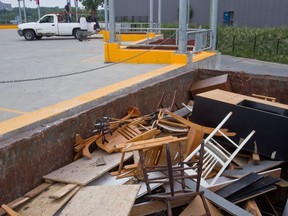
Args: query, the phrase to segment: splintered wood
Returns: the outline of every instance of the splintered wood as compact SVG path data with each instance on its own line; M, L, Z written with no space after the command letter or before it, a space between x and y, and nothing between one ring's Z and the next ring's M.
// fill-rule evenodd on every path
M87 186L83 188L71 199L67 205L63 210L60 215L61 216L95 215L100 216L106 216L110 215L125 216L129 215L136 198L138 192L140 187L139 185L112 185L108 186Z

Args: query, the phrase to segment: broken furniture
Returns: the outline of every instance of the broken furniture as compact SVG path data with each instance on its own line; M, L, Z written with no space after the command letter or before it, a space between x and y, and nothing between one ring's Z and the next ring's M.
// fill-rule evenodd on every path
M288 105L265 100L220 90L215 90L199 94L195 98L191 120L198 124L214 127L221 121L222 117L232 110L233 116L229 122L229 129L237 132L236 139L243 137L252 130L256 130L258 134L255 134L255 140L257 140L258 154L272 159L288 161L287 157L288 153L287 143L288 137L287 129L288 121ZM249 142L243 149L252 153L254 152L254 146L253 142ZM208 115L212 111L211 107L213 107L213 115Z
M217 89L219 89L227 91L231 91L231 87L230 83L228 79L228 74L218 76L209 78L206 79L193 82L191 86L190 91L194 99L195 97L195 95L201 93L212 90Z
M201 181L202 186L206 187L214 185L217 180L227 167L232 160L249 140L255 132L254 130L239 144L236 143L227 136L221 131L221 127L226 123L233 113L231 111L219 124L209 136L203 141L204 145L204 149L203 170L201 175L203 179ZM192 158L192 160L198 157L199 153L201 150L201 146L198 146L191 154L186 157L185 162L189 162ZM210 175L215 168L217 168L217 173L215 177L209 182L204 179L211 177ZM216 133L222 134L222 138L221 142L214 138ZM191 175L197 171L197 166L195 169L185 171L186 173ZM229 149L222 145L225 140L229 148Z
M139 150L141 168L143 176L144 181L146 185L149 196L147 197L156 200L161 200L166 202L167 206L168 215L172 216L171 201L174 200L185 197L192 197L200 196L202 200L204 207L206 211L206 215L210 215L209 209L203 195L203 192L199 190L200 186L200 181L202 169L202 155L200 156L198 161L194 163L197 164L197 173L192 175L185 175L184 170L190 169L190 167L186 168L184 166L184 159L181 141L187 140L186 136L185 138L170 137L168 140L166 136L166 139L160 138L155 138L153 141L149 140L132 143L128 145L124 146L116 146L122 148L121 151L124 152ZM165 146L166 154L166 165L162 165L152 164L146 159L151 156L145 153L148 149ZM153 194L152 196L152 190L149 186L154 183L169 183L170 187L170 191L165 193ZM179 149L178 153L179 161L175 166L171 158L170 145L175 145L178 144ZM192 191L187 189L185 183L185 178L196 179L197 185L196 190ZM166 174L166 175L162 177L150 178L149 173L152 172L158 172L160 171ZM181 181L181 190L175 190L174 185L174 181Z

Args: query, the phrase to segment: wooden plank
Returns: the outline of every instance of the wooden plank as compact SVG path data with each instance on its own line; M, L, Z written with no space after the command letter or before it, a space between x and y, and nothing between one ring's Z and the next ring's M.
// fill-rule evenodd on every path
M52 181L68 183L82 185L86 185L90 182L99 177L110 170L120 164L121 153L115 153L109 154L101 150L99 150L92 153L92 158L88 160L86 158L82 158L59 169L43 177L45 179L52 180ZM97 159L102 156L105 157L106 165L101 166L97 166L96 163ZM133 154L131 153L125 153L125 160L131 158Z
M245 204L244 209L249 212L255 216L262 216L260 209L259 209L257 204L256 203L254 199L249 199L251 200L247 200Z
M262 160L261 162L260 160L256 166L254 163L249 163L242 166L240 166L236 169L232 170L225 170L222 175L228 177L236 178L240 178L252 172L257 173L262 172L264 171L280 165L284 162L282 161L278 161Z
M196 94L197 94L216 89L219 89L227 91L231 91L231 88L230 83L228 79L228 74L224 74L222 75L213 77L198 81L193 82L191 87L190 90L191 93L194 98Z
M258 174L264 177L266 176L270 176L276 178L280 178L281 174L281 170L282 170L281 168L277 168L275 169L269 170L259 173ZM240 180L238 179L231 179L230 177L230 180L217 184L214 185L210 187L207 187L208 190L209 188L209 190L214 192L219 190L224 187L232 183L233 182ZM223 178L227 178L228 177L221 176L219 179L223 177Z
M275 185L273 184L280 180L277 179L272 177L267 176L269 177L265 177L257 181L245 188L240 191L236 194L234 194L231 196L227 198L229 200L233 202L235 202L239 200L243 200L248 197L251 195L249 194L257 194L257 192L263 190L261 189L266 188L270 186L271 185Z
M8 216L20 216L20 215L8 206L4 204L3 205L2 203L1 208L5 210Z
M130 216L151 215L149 214L151 214L167 210L167 207L165 203L160 201L147 201L149 202L144 202L139 204L135 204L132 208L131 213L130 211ZM171 201L171 207L173 208L178 207L191 202L191 197L185 197L183 198L182 198L174 200Z
M77 184L67 184L58 191L55 193L49 196L49 198L56 199L58 199L64 196L72 190L77 187Z
M205 209L204 208L202 200L199 195L198 197L195 197L189 205L181 212L180 216L192 216L205 215L206 213ZM211 215L216 216L222 216L223 214L213 205L207 200L206 201Z
M255 173L251 173L243 177L237 181L232 183L225 187L220 190L219 189L216 193L220 196L224 198L227 198L232 195L238 192L239 194L239 192L247 187L253 183L254 183L262 178L264 178L263 177Z
M24 195L24 197L28 197L31 198L39 194L46 189L51 186L51 183L45 182L43 183L39 186L30 191Z
M204 191L204 195L210 202L223 210L228 213L232 215L239 216L239 215L244 216L251 216L251 214L243 209L227 200L213 192L203 187L200 187L200 191ZM186 179L185 181L188 188L195 191L196 187L196 183L193 181L189 179Z
M269 185L269 186L263 188L259 190L251 192L251 193L244 195L246 196L240 197L236 200L232 200L234 201L232 202L236 204L242 202L255 197L269 192L273 190L277 189L277 186L273 185Z
M48 189L44 191L36 197L33 198L26 203L22 205L15 209L21 216L50 216L54 214L80 189L79 185L78 187L77 187L65 196L63 198L55 200L54 199L50 199L49 196L50 196L59 190L63 187L63 184L59 183L54 183L56 184L51 185Z
M60 216L79 215L91 215L104 216L111 215L124 216L128 216L135 201L135 199L140 187L139 185L111 185L109 186L87 186L82 188L69 202L60 214Z

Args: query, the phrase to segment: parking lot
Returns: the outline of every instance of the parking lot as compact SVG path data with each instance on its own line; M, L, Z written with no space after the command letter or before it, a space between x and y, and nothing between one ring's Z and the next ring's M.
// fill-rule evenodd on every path
M0 45L1 49L0 56L1 71L0 86L0 121L6 120L26 113L70 99L83 94L132 77L163 67L165 65L159 65L119 64L112 64L104 63L103 50L103 39L94 37L87 41L80 42L72 37L54 37L44 38L40 40L26 41L23 37L19 37L16 29L0 30Z

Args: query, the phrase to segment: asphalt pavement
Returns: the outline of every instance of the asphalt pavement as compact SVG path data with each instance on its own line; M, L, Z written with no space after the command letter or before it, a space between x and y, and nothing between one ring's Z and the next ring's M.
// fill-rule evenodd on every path
M0 62L1 68L0 75L0 121L2 121L55 104L104 87L167 66L159 64L114 64L104 63L104 46L102 38L93 37L87 41L80 42L72 37L54 37L44 38L40 40L27 41L22 37L18 37L16 29L5 30L0 30ZM288 65L278 64L254 60L223 55L221 59L221 70L236 71L243 71L249 73L283 76L288 76Z

